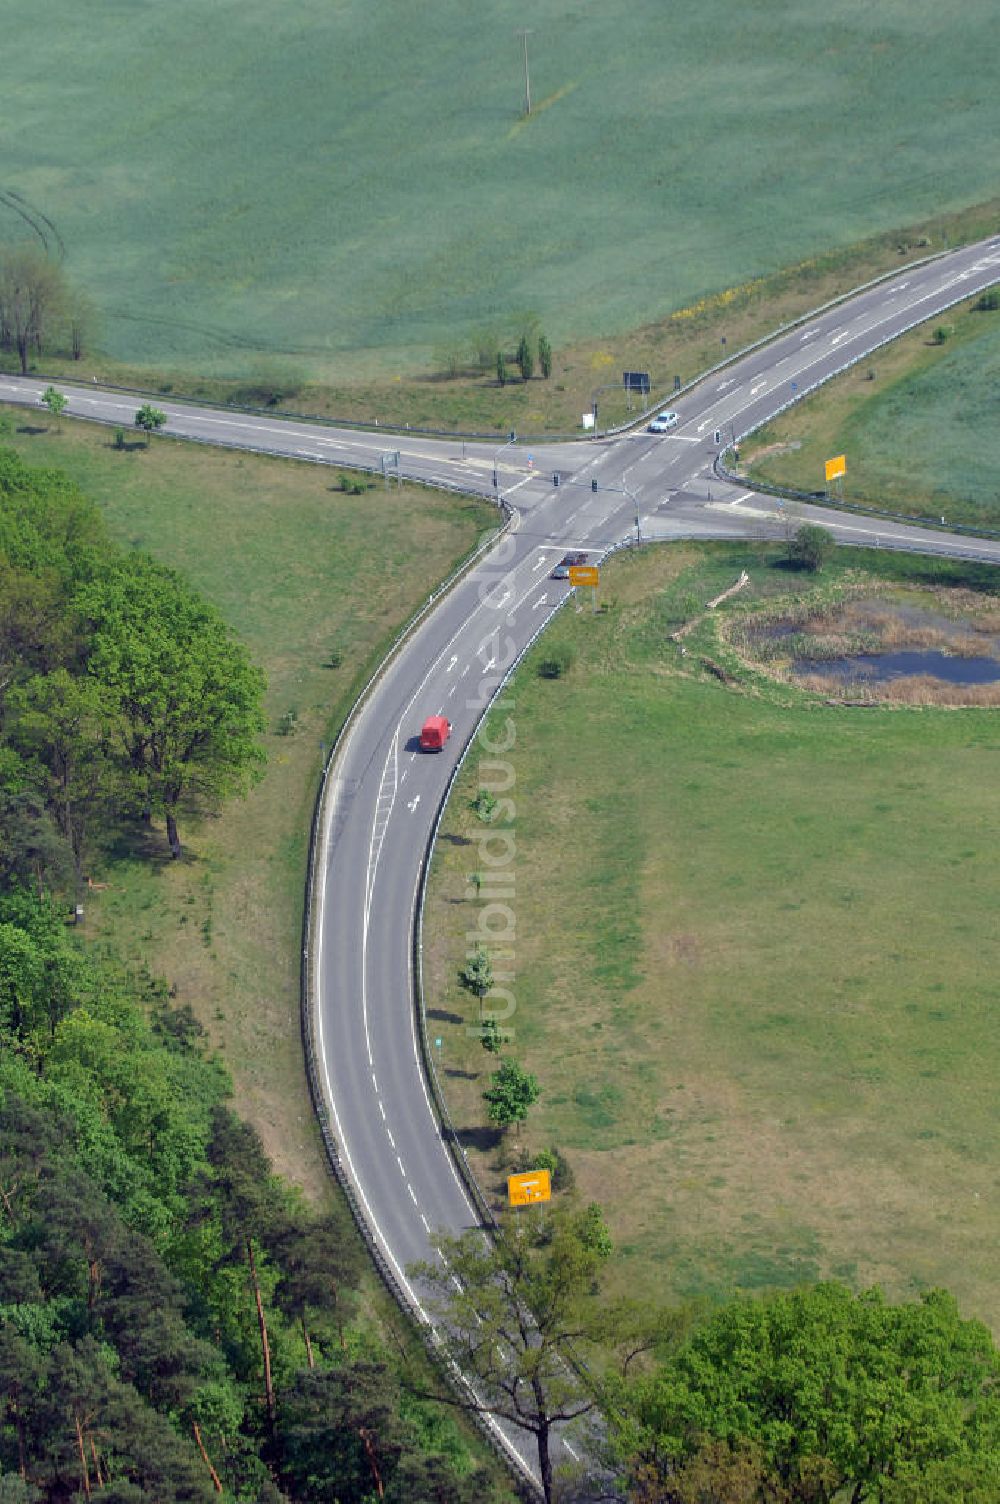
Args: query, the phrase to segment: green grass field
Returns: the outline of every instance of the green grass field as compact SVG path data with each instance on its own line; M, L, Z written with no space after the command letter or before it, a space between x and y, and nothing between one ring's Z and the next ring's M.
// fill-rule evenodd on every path
M1000 312L977 310L972 303L915 332L843 376L754 436L748 451L751 476L802 489L821 489L824 459L845 452L848 466L843 492L845 499L864 500L912 515L945 516L948 521L1000 529L1000 428L995 421L1000 389ZM935 328L949 331L944 343L934 343Z
M948 8L928 0L853 1L715 0L666 12L655 0L615 0L596 8L540 0L530 9L502 0L486 11L450 0L432 4L241 0L144 6L114 0L99 7L49 0L43 24L28 0L9 0L0 77L7 122L0 200L0 241L43 230L54 252L65 246L67 275L99 304L106 350L134 367L245 374L264 358L289 357L300 374L323 377L346 369L384 376L426 365L435 349L534 309L556 344L634 328L766 272L898 226L994 197L1000 189L994 154L982 148L1000 129L1000 97L987 84L998 58L994 8L985 0ZM533 115L522 122L523 71L515 29L529 22Z
M878 1280L896 1295L940 1282L955 1290L967 1311L1000 1325L995 1253L1000 1226L995 1190L1000 1137L996 1116L998 957L993 839L1000 808L995 769L1000 733L995 711L837 708L740 666L708 617L688 638L685 658L669 635L748 568L752 585L722 609L733 613L790 595L831 591L845 569L889 571L904 581L947 581L947 566L840 553L817 588L774 567L761 547L671 545L611 564L602 589L608 612L562 613L550 635L578 652L567 678L539 679L537 649L512 682L515 862L514 1039L509 1051L538 1075L543 1092L521 1137L533 1149L555 1144L568 1155L582 1191L603 1203L620 1252L614 1278L635 1295L713 1295L834 1275L862 1285ZM511 1153L490 1146L480 1097L492 1059L467 1032L478 1006L457 980L477 906L467 877L477 866L472 793L498 771L472 756L458 784L436 854L425 933L432 1031L443 1039L444 1082L456 1123L467 1131L478 1170L495 1190ZM701 667L706 655L739 677L729 688Z
M38 432L40 418L0 409L0 444L13 446L29 463L58 465L100 504L114 537L180 569L223 612L267 674L268 766L265 779L247 800L229 803L221 817L182 827L188 858L170 863L161 830L144 854L123 847L92 874L109 885L85 896L88 932L109 931L123 956L148 962L194 1008L233 1073L239 1110L257 1126L280 1172L315 1196L329 1184L303 1074L299 1021L299 947L308 837L321 764L321 739L327 747L359 687L401 624L495 519L493 509L419 488L375 489L357 498L336 490L337 473L329 469L161 440L119 454L107 429L62 420L61 431ZM279 723L294 711L294 732L279 735Z

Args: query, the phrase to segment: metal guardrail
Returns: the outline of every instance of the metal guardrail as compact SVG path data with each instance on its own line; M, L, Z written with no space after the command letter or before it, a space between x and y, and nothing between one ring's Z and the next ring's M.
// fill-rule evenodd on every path
M377 1272L387 1290L403 1312L409 1315L428 1355L456 1393L462 1389L462 1378L445 1359L435 1329L419 1317L375 1238L343 1161L331 1123L319 1072L315 1027L318 998L315 994L311 941L315 915L318 858L322 849L327 795L339 756L360 711L406 641L430 611L512 527L513 513L504 505L505 521L496 533L474 550L402 627L391 646L354 701L341 726L322 773L311 824L307 868L301 951L300 997L300 1023L308 1087L328 1163L340 1187ZM504 1467L522 1498L536 1504L540 1493L535 1481L517 1468L509 1452L499 1442L485 1416L468 1411L481 1436Z
M602 431L593 437L609 438L628 432L645 421L669 399L681 396L697 387L700 383L725 370L751 353L772 344L789 332L858 297L883 283L936 261L968 246L946 248L900 266L871 279L779 326L760 338L745 345L674 390L665 389L661 400L647 409L638 418ZM960 296L955 302L964 300ZM803 395L812 388L806 388Z
M725 461L728 449L717 457L713 467L714 473L722 480L734 485L748 487L757 493L795 502L847 512L857 515L873 517L948 534L960 533L971 538L1000 539L1000 530L974 527L970 524L954 523L941 523L938 518L887 510L863 498L852 501L843 500L824 491L808 492L758 479L729 468Z

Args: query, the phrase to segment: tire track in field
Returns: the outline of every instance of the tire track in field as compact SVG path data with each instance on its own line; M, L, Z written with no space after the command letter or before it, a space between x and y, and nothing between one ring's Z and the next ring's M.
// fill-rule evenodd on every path
M66 247L58 228L46 214L32 205L13 189L0 188L0 204L10 210L24 221L40 240L46 252L50 256L54 254L60 262L66 260Z

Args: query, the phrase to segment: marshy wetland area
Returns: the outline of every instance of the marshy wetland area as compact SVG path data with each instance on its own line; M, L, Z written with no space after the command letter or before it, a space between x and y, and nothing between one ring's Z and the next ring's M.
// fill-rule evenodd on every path
M721 631L747 665L763 669L768 674L843 703L992 707L1000 705L1000 598L947 587L904 588L888 584L882 587L867 578L843 583L829 599L774 603L763 609L729 617Z

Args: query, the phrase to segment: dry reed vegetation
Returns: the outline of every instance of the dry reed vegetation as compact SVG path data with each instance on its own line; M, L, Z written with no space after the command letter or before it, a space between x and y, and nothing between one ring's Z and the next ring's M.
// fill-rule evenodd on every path
M1000 684L953 684L926 673L876 683L861 674L838 683L821 674L795 671L796 659L829 660L918 650L935 651L957 658L973 659L995 657L1000 626L1000 600L959 589L928 589L918 592L879 587L869 580L840 586L838 600L777 602L733 617L719 625L721 634L749 668L761 668L810 692L854 703L992 707L1000 704Z

